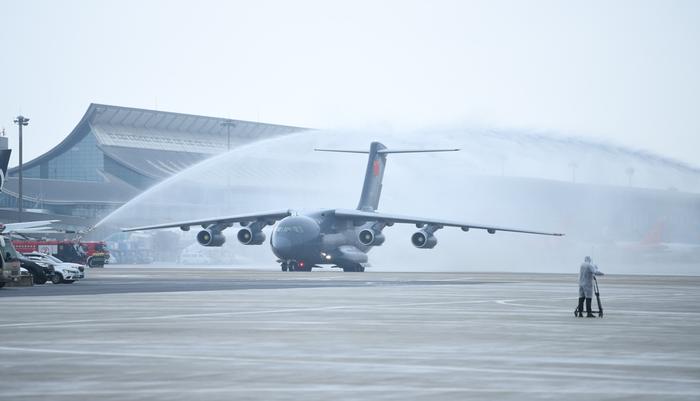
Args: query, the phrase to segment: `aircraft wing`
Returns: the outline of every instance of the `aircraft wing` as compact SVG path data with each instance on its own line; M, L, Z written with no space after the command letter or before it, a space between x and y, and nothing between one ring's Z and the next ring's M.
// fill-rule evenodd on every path
M59 220L40 220L42 221L37 221L14 223L10 223L2 225L5 230L0 230L0 232L9 232L13 231L16 232L22 230L30 229L43 228L49 227L53 223L61 221Z
M184 221L148 226L125 228L121 230L125 232L156 229L180 227L181 229L188 230L190 226L201 226L205 227L213 224L230 225L234 223L243 223L257 221L268 221L268 224L274 224L274 222L292 214L291 210L281 210L277 211L272 211L244 214L230 216L226 216L210 218L200 220Z
M464 231L471 229L483 229L493 234L498 231L533 234L555 236L562 236L565 234L528 230L522 229L487 225L453 221L406 216L388 214L355 210L336 209L334 214L338 217L350 219L359 222L370 222L374 221L386 223L390 225L394 223L400 223L422 225L431 225L443 227L459 227Z

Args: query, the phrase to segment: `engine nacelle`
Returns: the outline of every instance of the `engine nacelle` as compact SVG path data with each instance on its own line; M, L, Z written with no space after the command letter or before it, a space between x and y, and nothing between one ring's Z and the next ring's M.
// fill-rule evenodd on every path
M427 232L424 230L420 230L416 232L411 236L411 241L414 246L418 248L431 249L435 247L437 243L437 238L431 233Z
M199 232L196 237L196 238L200 245L211 247L219 247L223 245L226 241L226 237L219 231L215 231L208 229L206 229Z
M266 236L262 231L254 231L249 228L245 227L238 231L237 236L238 241L245 245L259 245L264 243Z
M378 246L384 243L385 237L381 232L377 232L371 229L364 229L358 233L358 238L361 243L366 246Z

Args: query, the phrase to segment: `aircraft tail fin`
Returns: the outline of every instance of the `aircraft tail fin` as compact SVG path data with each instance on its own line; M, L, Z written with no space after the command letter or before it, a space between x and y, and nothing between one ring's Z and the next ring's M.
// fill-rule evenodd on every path
M374 211L378 208L379 200L381 195L382 183L386 162L386 155L392 153L421 153L434 152L457 151L460 149L427 149L419 150L387 149L386 146L379 142L372 142L369 151L341 150L327 149L314 149L317 151L347 153L369 154L361 197L357 209L365 211Z
M6 175L9 163L11 153L11 149L4 149L0 151L0 191L4 184L6 179Z

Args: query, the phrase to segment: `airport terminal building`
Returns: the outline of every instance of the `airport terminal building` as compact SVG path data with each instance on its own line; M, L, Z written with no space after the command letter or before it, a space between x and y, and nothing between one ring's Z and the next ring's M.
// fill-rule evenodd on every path
M68 226L82 227L89 226L154 184L194 164L212 156L251 142L301 131L303 128L221 118L97 104L91 104L73 131L58 145L46 153L23 165L23 194L26 220L58 218ZM0 211L4 222L17 221L18 167L8 170L8 179L0 199Z

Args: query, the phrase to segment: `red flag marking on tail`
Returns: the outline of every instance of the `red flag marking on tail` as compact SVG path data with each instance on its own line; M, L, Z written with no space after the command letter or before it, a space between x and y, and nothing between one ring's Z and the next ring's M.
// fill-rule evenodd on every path
M378 176L380 172L380 165L379 160L374 160L373 167L373 172L374 176Z

